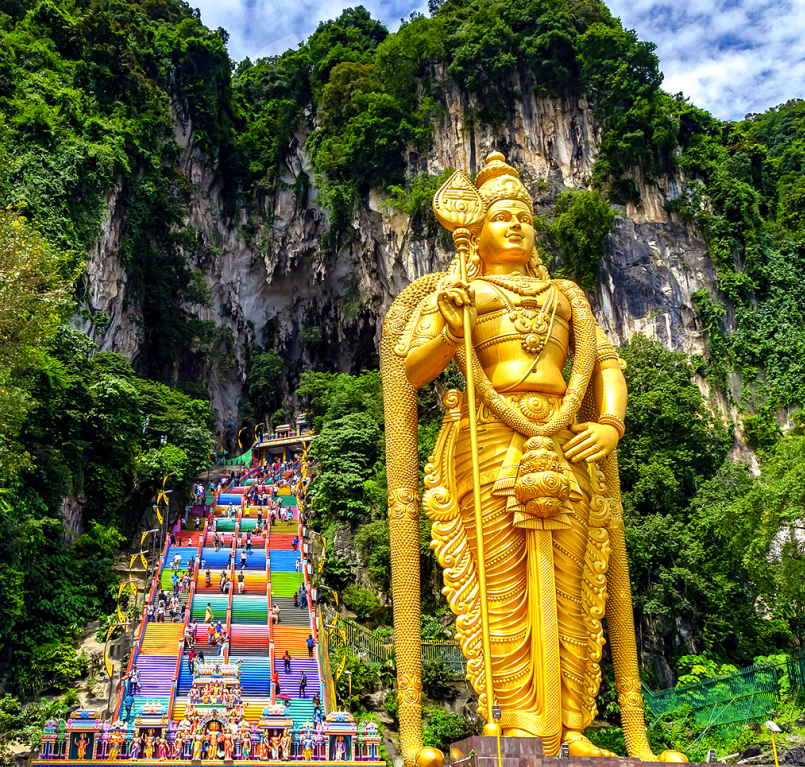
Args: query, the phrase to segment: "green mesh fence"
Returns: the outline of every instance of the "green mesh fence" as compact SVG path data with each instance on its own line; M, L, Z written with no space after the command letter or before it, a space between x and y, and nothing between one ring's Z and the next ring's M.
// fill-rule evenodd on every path
M779 701L780 691L779 667L774 665L760 665L741 670L731 675L654 693L643 685L644 703L656 718L688 708L697 724L704 727L717 727L728 736L732 730L736 735L748 722L769 719ZM799 674L803 670L800 663Z
M217 462L219 466L227 466L250 465L251 461L252 450L251 448L240 456L230 459Z

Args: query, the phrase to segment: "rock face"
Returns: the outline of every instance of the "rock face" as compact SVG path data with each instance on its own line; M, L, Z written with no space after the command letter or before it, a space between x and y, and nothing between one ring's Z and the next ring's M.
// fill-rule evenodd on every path
M223 424L235 423L246 370L246 350L250 344L264 342L268 331L293 372L317 361L350 373L376 364L382 318L394 297L417 276L445 267L451 256L440 243L426 240L408 217L391 209L382 190L373 190L360 206L352 223L355 235L335 254L321 246L328 229L327 214L318 203L310 159L303 145L314 124L311 118L290 141L278 190L254 210L227 217L221 188L205 157L193 145L192 124L177 118L176 138L182 146L181 167L196 189L187 219L205 244L191 257L203 273L212 295L212 306L196 313L231 331L235 340L235 364L230 370L202 370L212 396L213 408ZM613 341L621 344L638 331L655 337L669 348L690 353L703 351L704 340L690 301L693 291L713 285L712 267L697 236L667 214L662 206L679 186L678 179L664 178L650 184L636 177L643 202L641 207L628 206L608 237L598 287L590 298L599 320ZM523 97L503 123L494 128L465 119L479 110L443 73L437 73L448 112L433 127L433 146L428 154L408 154L409 174L437 174L448 167L477 171L489 151L500 149L519 170L541 213L547 212L559 191L587 186L595 156L598 131L591 106L586 101L537 98L525 77L520 84ZM101 349L117 351L136 363L140 343L137 309L126 304L126 274L116 255L125 214L118 204L119 189L109 191L107 220L97 247L87 260L90 308L108 313L109 326L94 330ZM312 181L305 201L295 191L306 176Z

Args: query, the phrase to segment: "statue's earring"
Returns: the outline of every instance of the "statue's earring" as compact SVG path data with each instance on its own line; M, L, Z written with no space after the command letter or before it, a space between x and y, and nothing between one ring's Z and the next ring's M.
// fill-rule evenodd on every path
M481 261L478 250L477 243L477 237L473 236L472 241L467 273L468 281L475 279L481 274Z

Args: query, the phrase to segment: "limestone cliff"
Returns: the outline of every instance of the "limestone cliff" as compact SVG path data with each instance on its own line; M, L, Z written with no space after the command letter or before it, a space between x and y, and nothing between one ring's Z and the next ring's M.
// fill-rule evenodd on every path
M235 340L235 366L221 371L210 364L201 373L210 390L214 410L225 425L234 427L246 369L246 351L250 344L263 341L267 327L271 327L274 342L294 369L319 360L345 372L376 364L382 317L396 294L426 271L443 268L451 256L438 242L428 241L410 218L391 209L383 190L374 190L362 202L352 223L356 235L335 254L320 245L328 227L327 214L318 203L315 183L302 206L292 188L301 174L314 178L304 141L316 124L310 114L288 146L281 180L273 194L260 201L258 212L227 217L222 211L230 209L217 177L203 154L194 147L192 124L175 113L177 141L182 145L181 166L195 189L186 223L196 229L204 245L191 257L202 271L212 294L212 305L197 314L232 332ZM626 207L607 238L605 256L595 294L590 297L600 322L613 341L620 344L638 331L655 337L672 350L701 353L705 342L690 301L692 292L714 283L712 268L698 235L668 215L662 206L680 187L679 179L668 177L649 183L637 177L642 205ZM494 129L466 117L478 114L478 106L441 72L436 74L447 111L433 126L433 147L425 154L409 153L408 174L437 174L447 167L477 170L487 152L498 148L519 168L540 212L547 213L560 190L586 187L595 158L598 129L590 103L577 99L538 98L525 78L521 83L522 98L504 122ZM137 308L127 303L127 276L116 255L124 213L118 204L118 189L108 194L108 214L99 243L88 259L88 302L93 310L107 312L112 322L94 333L101 348L120 352L136 362L139 348ZM322 328L322 340L314 345L301 340L300 329L313 326Z

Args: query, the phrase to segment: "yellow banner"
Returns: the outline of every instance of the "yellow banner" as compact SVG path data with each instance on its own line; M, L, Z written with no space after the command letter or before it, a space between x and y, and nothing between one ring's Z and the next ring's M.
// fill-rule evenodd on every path
M128 588L131 593L136 596L137 590L133 579L129 579L129 580L121 583L118 590L117 599L119 600L124 590ZM142 556L142 553L134 555L132 559L132 565L134 560L138 556Z
M107 632L104 653L104 658L105 668L107 675L111 678L113 675L113 667L107 651L108 641L115 627L114 626L110 626Z
M338 668L336 672L336 682L339 680L345 668L347 661L347 656L348 652L347 647L346 633L342 630L339 630L339 634L341 638L344 649L344 653Z

